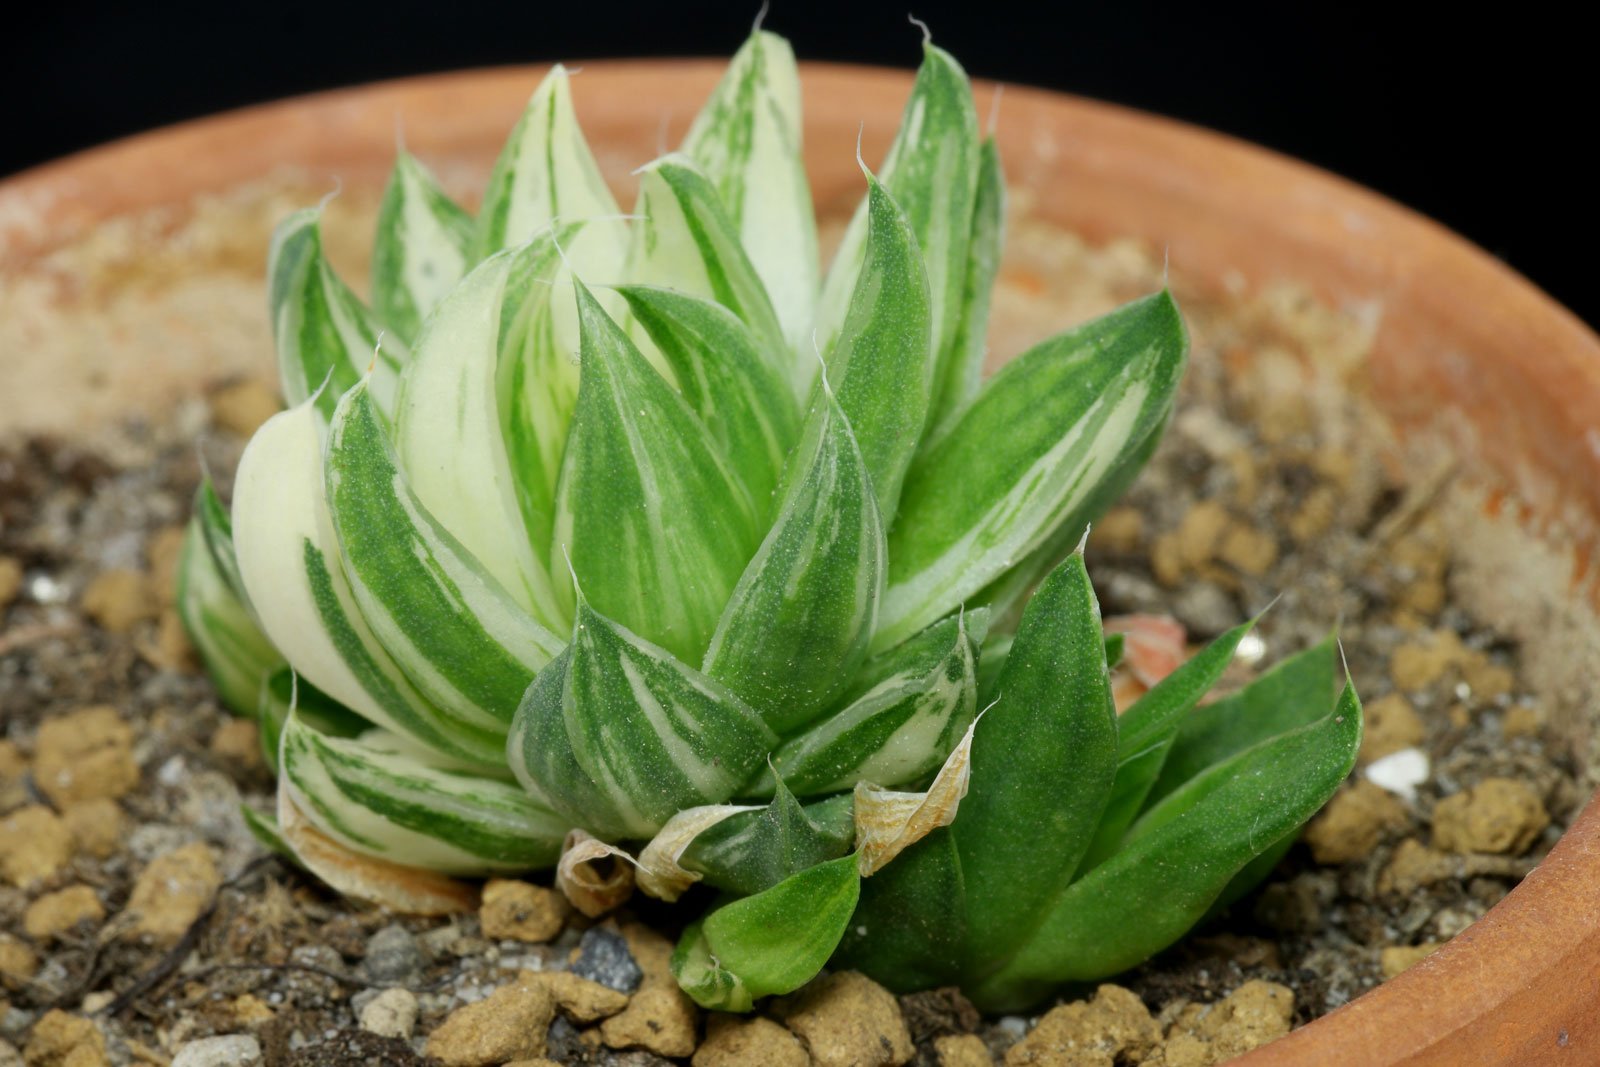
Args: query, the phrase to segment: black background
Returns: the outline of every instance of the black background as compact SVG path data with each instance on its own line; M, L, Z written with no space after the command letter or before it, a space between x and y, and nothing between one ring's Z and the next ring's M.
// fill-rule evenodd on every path
M1537 5L1280 4L1276 5L956 3L910 0L847 3L775 0L766 26L791 38L800 57L913 66L921 36L904 19L908 7L931 24L935 37L978 76L1051 87L1159 112L1256 141L1364 183L1460 231L1534 280L1593 324L1600 324L1600 301L1590 284L1598 227L1593 201L1600 184L1588 159L1600 138L1593 33ZM52 3L33 0L0 17L0 174L150 127L276 97L412 73L505 63L653 55L727 55L747 33L756 3L636 2L522 0L514 4L467 3L314 4L296 0L241 5Z

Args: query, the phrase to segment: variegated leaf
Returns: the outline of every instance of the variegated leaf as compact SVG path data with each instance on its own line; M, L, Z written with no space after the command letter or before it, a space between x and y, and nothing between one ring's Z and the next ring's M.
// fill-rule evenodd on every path
M890 543L890 579L875 647L888 647L949 612L1061 533L1062 526L1118 470L1127 448L1142 444L1165 417L1186 359L1187 337L1174 301L1164 292L1136 302L1032 348L992 377L948 434L911 466Z
M542 625L562 633L571 623L553 590L543 541L535 548L531 532L544 508L543 529L548 530L548 472L555 459L541 452L563 429L558 377L543 374L564 359L529 322L535 320L561 262L554 232L546 232L526 246L495 256L474 270L437 308L424 327L403 380L392 440L416 499L512 597Z
M224 704L239 715L254 716L263 679L282 663L282 657L258 627L250 611L234 591L207 545L203 517L207 484L203 488L199 505L186 530L178 566L177 609L181 620Z
M965 279L956 331L941 366L942 381L935 385L937 404L929 419L935 437L973 397L979 389L987 346L987 335L992 292L998 272L1004 237L1006 194L999 150L992 136L981 145Z
M778 517L731 594L705 657L705 671L748 700L779 735L797 730L829 705L864 659L877 615L886 566L883 527L865 464L849 425L827 386L819 391Z
M386 650L434 705L448 710L455 719L474 722L488 730L507 727L536 672L561 650L565 643L534 620L417 499L399 465L364 381L345 394L331 421L326 462L326 493L347 576L366 622Z
M891 195L869 172L868 227L864 258L844 321L827 358L828 376L858 442L878 500L880 513L891 523L895 515L903 479L927 424L937 369L931 344L928 276L907 219Z
M817 298L819 274L815 218L803 160L800 88L793 52L788 42L775 34L757 30L736 53L722 79L692 125L681 148L709 177L772 301L777 318L792 347L807 346Z
M377 316L406 343L414 342L427 315L460 280L473 262L474 222L469 214L453 202L418 160L402 149L398 154L380 207L372 258L372 303Z
M569 825L514 784L476 773L431 766L406 747L383 744L381 738L338 738L320 734L291 714L282 736L282 780L297 807L321 831L354 851L386 860L457 875L473 875L547 867L554 864Z
M626 275L628 283L667 286L713 300L732 311L749 327L758 345L769 354L788 351L783 332L761 279L744 250L739 229L726 213L712 184L685 155L672 154L652 162L639 172L640 184Z
M681 987L702 1007L723 1011L748 1011L759 997L792 992L817 974L837 946L849 922L861 891L852 856L815 865L760 893L721 906L685 931L672 958L672 970Z
M219 576L247 610L249 606L233 545L231 517L227 508L221 501L208 475L203 478L194 502L193 513L205 548L210 554Z
M975 643L966 630L964 614L936 624L880 659L893 661L887 673L851 703L784 744L772 757L776 772L799 795L808 796L848 789L863 781L889 789L921 781L944 762L976 715L977 664Z
M787 375L787 367L759 348L749 330L731 311L708 299L656 286L626 286L618 288L634 318L647 332L678 382L679 390L720 447L763 516L770 509L773 490L799 435L799 413Z
M932 44L925 44L923 61L890 152L878 173L909 221L926 265L932 303L933 345L941 369L934 381L943 383L959 329L969 268L968 250L978 168L979 145L976 112L966 74L952 56ZM850 223L824 283L818 314L819 335L827 342L840 332L865 255L868 205L864 202ZM936 396L934 410L944 407Z
M582 325L581 385L558 492L553 555L566 551L583 593L596 610L688 663L699 663L730 593L760 540L753 504L693 411L644 358L581 283L576 284ZM557 587L564 596L573 595L570 581Z
M381 329L376 319L333 271L322 250L319 208L295 212L275 228L269 256L269 312L277 348L282 391L288 404L293 407L314 396L323 417L329 417L342 394L372 367L375 397L386 416L392 412L396 387L405 359L405 346L398 336L385 336L379 345Z
M855 837L852 796L843 794L803 806L778 782L772 801L755 811L741 811L700 832L682 854L682 864L715 888L742 895L751 895L775 885L794 874L822 862L838 858L851 850Z
M274 416L257 431L241 459L233 499L234 541L240 573L264 633L298 672L333 699L375 723L414 738L433 750L490 766L502 763L504 729L488 730L450 718L423 698L385 651L363 619L347 582L324 491L322 419L309 402Z
M255 713L264 761L274 774L278 773L281 735L291 713L297 714L301 722L321 734L336 737L356 737L373 729L372 724L319 691L306 680L297 676L291 666L283 665L266 677L260 686Z
M650 838L679 810L727 801L766 757L776 739L753 710L728 689L591 608L581 597L571 644L535 681L518 713L518 729L511 746L512 758L520 761L519 777L530 778L538 792L575 824L604 838ZM596 793L606 801L598 808L592 803Z

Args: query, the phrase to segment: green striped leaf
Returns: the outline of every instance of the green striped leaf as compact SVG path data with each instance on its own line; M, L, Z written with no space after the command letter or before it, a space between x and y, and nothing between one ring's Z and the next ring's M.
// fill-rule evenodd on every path
M803 160L800 86L793 52L788 42L771 32L755 31L735 55L723 77L692 125L681 148L708 176L767 292L784 333L794 349L808 345L817 296L819 277L816 224Z
M826 384L817 397L778 517L731 594L705 657L705 671L748 700L776 732L787 735L815 717L838 695L866 656L881 597L886 566L882 523L863 459L848 422Z
M324 491L322 418L308 402L272 417L258 430L242 456L236 478L233 505L234 542L240 573L263 632L300 674L333 699L375 723L415 739L435 751L491 767L502 763L504 729L490 730L449 717L420 694L379 643L361 615L346 578Z
M581 283L576 285L583 328L579 395L558 492L553 554L566 551L583 593L596 610L688 663L699 662L742 570L759 543L753 503L689 406L655 371ZM564 582L558 591L571 597L571 582Z
M1115 851L1157 779L1183 720L1215 685L1231 661L1239 643L1254 625L1254 619L1216 638L1208 646L1155 685L1118 718L1117 771L1111 795L1083 865L1085 870L1093 868Z
M794 991L818 973L842 938L859 896L860 882L851 855L809 868L760 893L721 906L685 931L672 958L672 970L681 987L704 1009L748 1012L757 998Z
M791 792L778 783L772 801L762 809L734 814L698 834L680 858L683 866L702 875L707 885L740 895L756 894L807 868L842 856L851 851L855 836L852 799L847 793L802 806Z
M569 651L546 669L563 673L561 682L536 680L517 716L526 721L512 746L514 755L520 741L522 769L553 807L582 828L603 838L649 838L681 809L726 802L763 761L776 739L756 714L731 691L592 609L581 596ZM615 818L602 825L588 807L595 791L602 795ZM549 753L527 751L536 743L549 746Z
M714 186L686 155L672 154L650 163L638 173L640 183L626 277L630 283L672 287L717 302L738 316L748 326L763 352L782 353L788 350L782 329L765 288L742 244L740 231L724 209Z
M1072 556L1044 581L1026 608L1000 679L998 701L978 724L972 750L970 787L952 827L967 897L967 938L964 969L973 980L998 969L1028 941L1039 921L1076 873L1110 795L1116 765L1117 729L1097 602L1080 553Z
M992 293L1001 260L1005 226L1006 192L1000 154L992 136L981 145L965 279L957 328L941 367L942 380L936 384L937 405L930 419L936 435L978 393L987 347L987 335Z
M528 303L546 301L560 261L555 234L547 232L527 245L495 256L475 269L436 309L426 322L404 377L392 437L401 465L418 500L505 591L542 625L562 633L571 623L554 591L542 541L535 550L528 517L544 507L548 530L548 470L552 461L538 450L552 436L565 431L559 421L559 381L541 373L563 359L531 326L524 332L524 318L536 320L540 311ZM535 427L522 436L505 433L507 423Z
M401 148L385 190L378 217L372 260L372 303L377 316L406 343L414 341L426 316L466 273L473 260L474 224L471 216L452 201L422 164Z
M326 460L326 494L346 573L364 618L382 645L432 703L487 730L508 727L526 689L539 669L561 650L565 642L538 624L421 504L402 473L364 381L345 394L331 422Z
M386 416L392 412L395 391L405 359L405 346L398 336L386 336L379 347L381 329L376 319L334 272L323 254L320 231L321 208L298 211L280 223L274 231L269 257L269 312L278 354L281 387L287 403L293 407L314 396L322 415L329 418L341 395L372 367L375 397Z
M1184 719L1158 777L1144 804L1149 807L1213 766L1258 743L1300 727L1325 715L1336 687L1336 638L1331 634L1321 642L1286 659L1236 693L1196 708Z
M940 370L934 381L943 383L954 352L961 319L969 267L968 252L979 163L978 123L967 76L952 56L932 44L925 44L923 61L890 152L878 173L909 221L926 265L932 308L932 339ZM864 202L851 222L823 285L818 317L820 336L828 342L840 332L865 255L869 207ZM937 397L934 410L943 410Z
M758 347L748 328L730 311L708 299L654 286L626 286L618 288L635 320L644 327L676 379L682 396L702 421L763 516L770 508L774 488L799 435L799 413L785 369Z
M291 666L283 665L269 674L260 686L255 712L264 761L275 775L279 770L280 737L291 713L297 714L301 721L321 734L339 737L355 737L372 729L372 724L319 691L306 680L297 676Z
M253 717L263 679L282 663L282 656L261 631L244 602L238 597L208 546L203 515L210 482L202 487L197 509L186 530L178 565L177 610L184 627L215 685L222 702L237 714Z
M889 193L869 172L868 227L864 259L841 330L827 357L828 375L861 449L883 516L895 516L902 483L927 423L937 368L931 346L928 278L909 222Z
M976 715L977 654L963 614L940 622L883 658L895 660L892 671L845 707L781 746L772 759L777 774L799 795L806 796L848 789L860 781L891 789L919 782L940 767Z
M569 71L558 63L541 82L495 163L478 216L474 260L481 260L501 250L522 245L558 219L567 222L587 221L582 235L566 250L576 269L592 276L610 278L620 269L627 246L626 228L614 199L580 129L572 103Z
M1077 881L1055 901L1045 920L1006 968L972 989L973 1001L987 1011L1014 1011L1035 1003L1062 981L1093 981L1126 970L1176 941L1200 919L1241 869L1309 819L1329 799L1353 767L1362 731L1361 707L1352 685L1347 685L1335 709L1318 720L1244 750L1169 795L1139 819L1116 854Z
M432 765L407 746L390 743L379 731L351 739L322 735L291 713L283 731L281 781L295 804L319 830L356 852L402 864L457 875L477 875L549 867L555 863L568 825L514 784L470 772Z
M194 518L198 521L197 529L219 575L242 605L248 610L248 603L233 546L231 519L227 507L223 505L208 475L203 477L193 505Z
M947 613L1065 531L1064 526L1114 473L1130 448L1144 443L1165 418L1185 361L1187 337L1174 301L1164 292L1136 302L1032 348L992 377L948 434L910 467L890 543L891 573L875 647L889 647Z

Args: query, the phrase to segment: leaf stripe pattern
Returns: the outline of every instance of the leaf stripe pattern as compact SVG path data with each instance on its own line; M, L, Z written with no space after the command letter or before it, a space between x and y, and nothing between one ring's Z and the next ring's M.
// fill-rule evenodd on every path
M372 268L372 300L378 318L408 344L414 341L426 316L464 276L471 261L475 225L471 215L454 203L418 159L400 150L379 210Z

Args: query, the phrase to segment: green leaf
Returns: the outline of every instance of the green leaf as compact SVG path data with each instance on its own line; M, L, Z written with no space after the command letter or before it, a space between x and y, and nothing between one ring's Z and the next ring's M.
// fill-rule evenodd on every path
M977 725L972 751L970 788L952 827L967 894L966 972L973 980L995 970L1027 943L1040 919L1076 873L1109 798L1116 765L1117 731L1098 605L1081 554L1074 554L1045 580L1026 609L1000 679L998 701Z
M395 451L416 498L506 592L542 625L562 633L571 623L553 587L543 541L533 541L542 514L543 532L550 530L548 471L559 458L542 455L539 443L566 432L559 405L549 398L560 388L557 376L539 377L546 369L564 362L558 351L523 330L527 318L538 319L538 304L546 300L560 264L557 234L551 230L523 247L495 256L477 268L441 302L425 324L402 383L393 436ZM529 429L528 435L506 434L507 427Z
M283 731L281 779L295 804L317 828L352 850L394 862L457 875L474 875L548 867L556 863L568 824L513 783L425 761L418 750L376 730L355 739L324 736L291 713Z
M507 727L533 677L565 644L534 620L430 513L410 490L364 382L349 391L332 417L326 459L326 493L348 579L367 625L420 691L454 717L490 730Z
M834 967L857 969L896 992L909 992L960 983L962 974L962 948L965 941L967 899L959 854L950 828L940 828L912 846L868 879L863 879L860 900L834 958Z
M760 349L772 355L789 351L783 331L761 279L747 255L738 228L723 208L714 186L685 155L672 154L652 162L639 172L639 189L626 280L631 283L671 287L721 304L747 324Z
M413 738L434 751L488 766L503 765L504 728L490 730L450 717L419 693L365 623L345 575L325 495L321 417L308 402L272 417L258 430L242 456L236 478L233 505L234 542L240 574L263 632L297 672L333 699L375 723Z
M1144 805L1150 807L1201 772L1264 740L1302 726L1326 714L1335 690L1335 638L1331 635L1322 642L1283 661L1241 690L1215 702L1195 708L1185 719Z
M321 734L338 737L356 737L372 728L372 724L322 693L304 679L297 677L292 667L284 664L266 677L260 686L256 707L256 717L264 761L274 774L278 774L280 737L291 712L296 713L302 722Z
M846 706L781 746L772 758L777 773L798 795L809 796L849 789L861 780L890 790L915 783L937 770L963 735L977 711L977 656L962 614L942 621L898 648L898 667Z
M704 876L707 885L741 895L758 893L809 867L844 855L851 850L855 834L850 795L839 795L803 807L780 782L771 803L761 810L737 813L702 832L683 853L681 865Z
M1119 852L1074 883L1055 903L1045 922L1004 970L976 986L971 995L984 1011L1012 1011L1031 1005L1063 981L1094 981L1130 968L1176 941L1200 919L1241 869L1309 819L1328 800L1353 767L1361 736L1361 708L1353 688L1348 683L1332 714L1244 750L1196 778L1151 808L1132 829Z
M524 244L559 219L564 223L587 222L581 236L566 251L576 270L592 276L611 278L621 266L626 248L626 228L614 199L580 129L573 109L569 71L558 63L539 84L494 166L478 217L474 260L481 260L501 250Z
M408 344L415 340L427 315L463 277L473 261L474 222L469 214L453 202L422 164L402 148L398 154L380 206L372 259L372 302L378 318Z
M738 51L719 84L692 124L681 149L709 178L773 304L777 318L792 347L810 343L805 335L812 325L819 281L816 225L803 157L800 86L792 49L782 37L757 30Z
M778 517L733 590L705 657L705 670L751 703L778 734L788 734L814 718L841 691L866 656L883 588L885 552L881 520L865 465L849 424L826 387L817 398Z
M313 397L324 418L330 417L341 395L373 367L375 397L386 417L392 412L396 387L405 359L405 347L398 337L385 337L379 347L380 327L376 319L332 270L321 247L320 208L298 211L281 222L274 231L269 257L269 312L278 354L281 388L291 408Z
M841 329L827 357L828 376L859 443L883 515L892 521L906 472L927 424L937 369L931 344L928 278L910 225L892 196L869 172L868 227L864 258Z
M219 498L208 475L203 477L193 505L193 512L204 546L211 556L217 573L233 594L248 611L249 606L233 545L232 527L230 514Z
M1141 444L1164 419L1185 362L1187 337L1176 306L1165 292L1136 302L1034 347L993 376L942 441L916 459L908 474L890 541L890 581L875 647L888 647L946 614L1054 538L1081 536L1082 526L1063 527L1119 468L1127 450Z
M602 838L649 838L681 809L726 802L764 760L775 739L756 713L726 688L604 616L580 599L570 650L545 670L561 670L561 684L535 682L518 714L519 730L509 749L539 793L572 822ZM605 799L604 826L587 806L595 791ZM589 781L574 783L573 766ZM549 752L532 750L542 744Z
M712 301L670 289L648 286L626 286L618 288L635 320L644 327L677 380L681 394L709 432L763 516L771 509L774 489L800 434L799 411L785 370L759 348L747 327L731 312Z
M966 272L957 329L941 367L942 379L935 387L936 404L929 421L936 436L979 390L986 351L991 298L1001 259L1005 224L1006 194L1000 154L992 136L981 145Z
M760 542L752 502L685 401L660 377L581 283L576 283L583 328L580 392L558 492L554 552L566 551L586 597L596 610L688 663L699 663L736 581ZM569 581L559 591L572 595Z
M840 941L856 904L861 884L851 855L807 869L762 892L719 907L685 931L672 958L672 970L680 985L699 1005L710 1010L748 1011L757 998L792 992L817 974Z
M297 867L302 866L293 850L281 835L276 819L273 814L260 812L247 804L242 803L238 806L240 814L248 830L260 845Z
M1243 637L1254 626L1254 619L1216 638L1208 646L1155 685L1118 719L1117 771L1111 795L1083 866L1087 871L1105 859L1118 847L1126 830L1143 806L1146 797L1159 775L1182 721L1222 676Z
M263 678L282 663L283 658L261 631L251 613L233 589L208 546L203 515L209 481L202 488L195 515L187 526L178 566L176 604L180 618L224 704L238 714L249 717L255 714L257 698ZM232 559L231 542L224 558Z
M927 269L932 311L932 342L939 369L933 380L941 384L948 376L960 324L969 269L969 247L979 164L977 117L967 76L953 56L928 43L895 140L878 174L910 223ZM818 317L820 337L829 343L839 332L865 256L868 206L864 203L851 221L823 287ZM943 409L937 398L933 410Z

